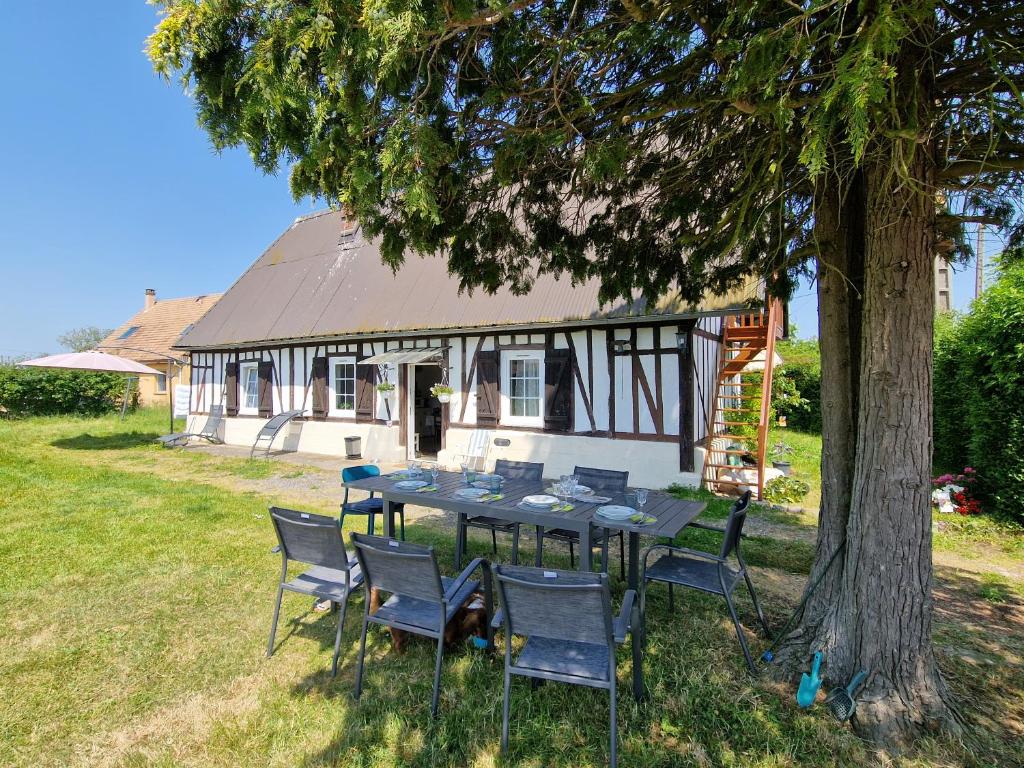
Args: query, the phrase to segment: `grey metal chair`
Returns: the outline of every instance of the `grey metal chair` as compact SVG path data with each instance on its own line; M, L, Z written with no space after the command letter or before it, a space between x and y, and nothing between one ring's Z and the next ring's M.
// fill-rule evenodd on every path
M458 531L463 541L467 540L466 533L468 528L488 529L491 533L493 554L497 553L496 533L500 532L512 535L512 562L517 565L520 536L520 527L519 523L485 515L461 518L459 524L463 530ZM543 478L544 463L522 462L500 459L495 462L494 473L500 475L507 480L521 480L535 482L541 482ZM457 562L456 567L461 567L461 562Z
M619 615L613 618L607 574L546 570L526 567L495 565L495 575L502 608L505 633L505 659L501 746L503 753L508 749L511 684L512 675L530 678L532 683L547 680L608 690L610 695L610 736L611 766L617 765L616 645L623 643L628 635L633 635L632 649L635 670L639 670L641 645L634 628L640 620L635 591L627 589ZM512 638L515 634L525 639L520 652L513 658ZM639 701L642 695L642 681L637 674L634 679L634 694Z
M270 657L274 650L274 642L284 590L330 601L340 607L332 664L332 676L336 675L342 634L349 595L363 583L363 577L357 561L349 558L345 549L339 521L335 518L276 507L270 507L270 515L279 543L279 550L282 556L282 566L266 655ZM288 576L289 562L312 565L309 569L289 580Z
M207 420L201 430L197 432L184 432L174 433L158 437L157 440L166 447L183 446L187 444L190 438L196 438L203 439L209 442L218 444L223 442L218 435L224 420L224 406L211 406Z
M677 585L721 596L725 599L746 661L751 673L756 671L732 598L732 593L741 579L745 582L761 624L766 634L770 636L770 629L766 621L751 581L740 548L741 534L752 495L748 490L733 506L723 532L723 541L718 555L691 549L661 544L653 546L646 550L643 557L643 577L641 581L641 613L645 616L647 583L651 581L665 582L669 588L669 610L674 610L673 586ZM648 566L648 558L655 550L667 553ZM731 567L729 560L730 555L734 555L738 567Z
M367 595L374 589L391 595L374 613L370 613L370 600L366 599L361 635L356 680L355 698L361 697L367 630L371 623L398 629L437 640L437 646L431 710L432 717L436 717L438 708L445 627L472 594L483 587L487 620L487 649L493 649L493 633L491 629L493 606L490 564L482 558L474 559L456 579L441 576L433 548L382 537L353 533L351 540L366 580ZM481 569L481 580L470 579L476 569Z
M282 412L274 416L266 422L257 435L250 451L250 459L254 457L257 450L262 450L264 457L269 459L273 442L281 430L293 420L303 415L303 410L299 409Z
M628 471L610 470L576 466L573 473L579 478L579 484L588 486L597 494L625 494L628 484ZM542 566L543 543L545 539L559 541L568 545L570 556L570 565L575 568L575 555L574 548L579 542L579 533L568 529L555 528L545 530L538 536L536 562L537 567ZM592 545L601 547L602 557L602 570L608 572L608 548L610 536L617 535L620 545L620 578L625 581L625 559L624 536L621 530L614 533L606 528L599 528L592 538Z

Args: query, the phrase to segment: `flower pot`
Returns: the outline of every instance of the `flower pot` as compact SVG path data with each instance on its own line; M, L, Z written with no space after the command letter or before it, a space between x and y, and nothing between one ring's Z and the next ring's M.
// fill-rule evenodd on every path
M791 464L787 461L773 461L772 466L782 472L784 476L790 476L792 472Z
M440 393L437 397L440 403L445 404L449 403L451 399L451 393Z

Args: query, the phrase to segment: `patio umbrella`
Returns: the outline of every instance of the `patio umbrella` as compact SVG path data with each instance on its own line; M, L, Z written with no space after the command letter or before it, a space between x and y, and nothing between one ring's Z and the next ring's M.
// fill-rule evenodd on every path
M119 373L131 375L161 375L161 372L125 357L121 357L93 350L82 352L76 352L60 354L24 361L18 364L24 366L52 368Z
M123 420L127 405L130 385L130 377L142 375L161 375L161 372L125 357L121 357L94 350L53 355L20 362L20 366L115 373L127 375L125 395L121 416Z

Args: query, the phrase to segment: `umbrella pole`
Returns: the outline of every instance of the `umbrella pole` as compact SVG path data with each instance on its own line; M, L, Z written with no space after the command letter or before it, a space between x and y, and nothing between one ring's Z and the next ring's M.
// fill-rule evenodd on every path
M122 404L120 420L124 421L129 400L132 379L129 375L126 379L126 386Z
M172 364L169 360L167 363L166 384L165 388L167 393L169 408L169 434L175 433L174 422L174 381L172 373Z

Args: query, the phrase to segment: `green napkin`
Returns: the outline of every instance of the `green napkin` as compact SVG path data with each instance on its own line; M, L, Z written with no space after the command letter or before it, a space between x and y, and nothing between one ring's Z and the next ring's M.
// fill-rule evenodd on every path
M504 494L492 494L487 496L481 497L480 501L485 502L496 501L500 500L504 498Z
M435 492L440 489L436 486L427 486L417 489L417 493Z
M637 513L628 519L635 524L647 524L656 522L657 518L652 515L641 513Z
M565 512L574 510L574 505L570 504L560 504L553 507L551 511L561 512Z

